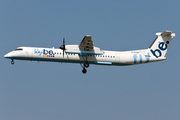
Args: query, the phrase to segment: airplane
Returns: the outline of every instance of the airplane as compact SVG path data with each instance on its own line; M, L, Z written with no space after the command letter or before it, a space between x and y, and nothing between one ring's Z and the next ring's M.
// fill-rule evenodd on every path
M90 63L91 64L101 65L116 66L123 66L140 64L159 61L166 60L165 56L170 43L173 37L175 37L175 33L171 31L164 31L166 32L162 32L156 33L156 38L149 48L145 49L136 50L124 51L110 51L102 50L99 48L94 46L90 35L86 35L83 39L79 45L65 45L65 40L63 37L63 45L61 45L58 49L52 48L29 47L19 47L3 56L6 58L11 59L11 63L13 66L14 62L14 59L19 60L42 61L56 62L65 63L79 63L82 67L82 73L86 73L87 72L86 68L88 68Z

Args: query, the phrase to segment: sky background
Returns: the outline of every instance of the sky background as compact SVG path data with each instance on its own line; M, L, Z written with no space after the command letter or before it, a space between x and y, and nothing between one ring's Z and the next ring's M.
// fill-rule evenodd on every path
M0 119L3 120L171 120L176 120L180 118L180 65L179 61L180 57L179 50L180 42L179 38L180 34L180 0L151 0L147 1L143 0L113 0L109 1L99 0L40 0L33 1L23 0L0 0L0 62ZM176 37L173 39L166 55L167 60L159 62L130 66L104 66L90 65L87 74L82 74L82 67L78 64L42 62L32 61L23 61L15 60L15 64L11 65L9 59L5 59L4 55L9 52L20 46L43 47L53 47L57 48L62 45L62 38L66 37L66 44L79 44L85 35L91 35L95 46L99 47L103 50L115 50L120 51L142 49L148 48L156 37L154 33L166 31L164 30L170 30L176 33Z

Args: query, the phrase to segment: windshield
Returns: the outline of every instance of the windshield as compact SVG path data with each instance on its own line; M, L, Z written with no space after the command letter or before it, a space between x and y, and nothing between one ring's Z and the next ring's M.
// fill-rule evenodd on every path
M22 51L24 49L20 48L16 48L18 49L15 49L15 51Z

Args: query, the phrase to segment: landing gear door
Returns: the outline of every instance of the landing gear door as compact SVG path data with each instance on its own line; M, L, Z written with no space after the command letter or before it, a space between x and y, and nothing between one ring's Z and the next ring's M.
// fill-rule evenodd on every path
M116 63L120 62L120 54L116 54L115 57L115 61Z

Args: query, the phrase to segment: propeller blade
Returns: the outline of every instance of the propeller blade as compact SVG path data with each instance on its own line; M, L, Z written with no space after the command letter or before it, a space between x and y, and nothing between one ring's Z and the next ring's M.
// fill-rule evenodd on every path
M63 59L64 57L64 49L63 51Z
M65 38L63 38L63 44L65 47Z
M65 38L63 38L63 46L62 44L59 48L63 50L63 57L64 57L65 45Z

